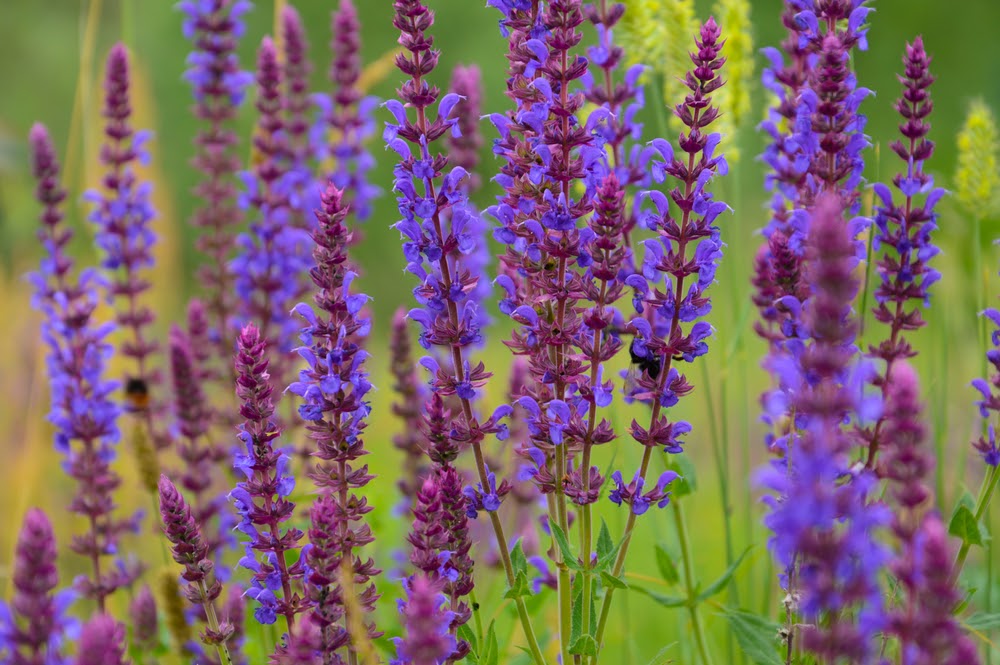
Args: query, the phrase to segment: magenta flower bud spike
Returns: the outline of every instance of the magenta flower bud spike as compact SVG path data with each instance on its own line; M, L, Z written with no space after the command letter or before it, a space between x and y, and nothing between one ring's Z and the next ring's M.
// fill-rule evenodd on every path
M166 476L161 476L159 483L160 515L164 533L171 544L173 559L185 569L181 577L187 584L183 589L183 594L191 603L204 609L207 626L201 635L202 643L216 647L222 665L233 665L227 642L235 632L233 626L227 621L220 622L216 613L215 602L223 589L213 572L214 564L208 557L210 548L202 535L201 528L185 499Z
M6 654L9 665L65 665L71 661L64 656L67 639L75 637L79 629L76 621L66 613L77 593L69 589L58 591L57 548L52 526L47 517L41 510L31 509L26 514L19 533L14 554L11 578L13 593L9 604L0 601L0 655Z

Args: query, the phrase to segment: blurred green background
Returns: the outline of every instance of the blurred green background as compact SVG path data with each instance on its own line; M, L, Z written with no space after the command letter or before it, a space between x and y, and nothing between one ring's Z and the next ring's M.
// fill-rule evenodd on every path
M0 497L9 519L0 531L0 577L5 577L16 524L27 505L38 505L59 517L70 487L58 468L44 416L47 400L37 334L38 317L29 309L27 287L21 277L40 257L34 238L36 214L24 140L33 121L47 123L67 163L68 184L76 194L95 180L100 133L100 71L111 43L124 38L135 58L137 125L154 130L152 177L161 216L156 225L162 239L155 294L160 329L179 316L186 298L197 291L192 233L186 221L194 205L189 193L198 176L189 165L196 126L190 114L191 92L181 78L188 46L180 34L181 16L165 0L1 0L0 15L0 307L6 323L0 354L0 450L5 460L0 477ZM707 584L725 567L727 545L722 525L717 449L732 475L728 499L735 519L728 554L756 545L725 602L776 615L779 599L773 587L749 473L763 458L756 397L768 382L758 365L763 349L749 328L754 317L747 304L751 261L766 215L758 134L747 126L737 135L743 156L718 190L736 211L720 221L728 248L714 293L716 305L710 319L717 330L712 353L689 373L698 390L680 405L677 416L695 424L688 446L699 477L699 491L683 501L693 526L698 576ZM869 154L867 179L889 179L899 162L886 147L895 138L897 77L905 41L923 33L936 77L932 137L939 147L929 167L948 188L956 159L954 139L970 99L981 96L994 108L1000 107L1000 44L996 39L1000 1L878 0L871 18L870 49L855 56L859 84L877 91L863 106L874 148ZM967 450L976 419L968 381L983 370L975 338L975 282L980 279L990 295L999 291L991 240L998 234L994 220L986 220L981 244L985 253L983 276L969 268L976 243L970 218L946 200L941 206L939 241L946 251L937 264L944 274L928 317L930 326L914 336L939 452L939 500L946 515L964 485L977 488L982 466ZM406 525L392 516L398 459L389 441L397 425L387 416L390 399L386 340L392 311L410 301L411 277L404 274L392 196L381 197L355 256L364 270L362 289L372 295L376 326L373 333L371 370L378 388L369 436L372 469L381 476L372 486L380 559L386 567ZM478 63L486 76L485 113L509 108L503 89L506 45L497 32L497 13L480 0L430 0L438 18L433 33L442 55L436 81L445 86L450 68L457 63ZM620 662L645 663L666 643L681 642L667 655L682 663L690 662L685 612L660 608L636 593L621 593L620 630L610 630L611 649L622 649ZM665 514L644 517L628 571L642 584L664 591L653 555L654 542L676 552L673 524ZM364 62L376 62L395 46L391 0L356 0L363 25ZM329 1L293 1L309 31L315 90L327 90ZM783 36L779 0L753 0L755 45L776 45ZM240 50L246 68L262 36L273 31L274 4L257 2ZM495 334L483 356L497 374L490 397L500 397L510 360ZM724 622L708 607L702 609L713 636L717 662L727 662ZM389 194L393 153L384 153L377 137L371 148L380 163L371 177ZM75 250L84 262L94 260L81 219L86 211L77 205L70 218L80 231ZM385 66L375 73L374 95L390 97L399 77ZM625 439L617 445L616 464L633 469L639 454ZM980 590L989 588L980 556L968 577ZM248 137L254 114L248 103L239 118L241 136ZM750 125L763 115L767 101L758 86ZM497 167L486 145L482 170L486 181ZM869 320L865 341L877 340L883 331ZM621 513L604 510L614 531L621 529ZM656 135L655 114L647 112L646 137ZM631 415L622 408L615 416L621 432ZM699 17L707 18L712 2L698 1ZM495 192L487 186L477 200L487 205ZM76 571L78 563L65 556L67 571ZM75 109L84 129L70 125ZM482 123L487 142L494 136L488 123ZM396 594L392 583L381 582L384 592ZM123 473L130 477L129 459L122 459ZM659 102L655 94L647 94L648 107ZM395 606L385 603L386 618Z

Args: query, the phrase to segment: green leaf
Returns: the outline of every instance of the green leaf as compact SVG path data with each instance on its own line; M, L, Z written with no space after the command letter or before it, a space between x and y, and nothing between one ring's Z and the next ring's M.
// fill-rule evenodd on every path
M495 629L495 622L491 620L484 642L483 650L479 661L480 665L498 665L499 661L499 647Z
M680 477L674 480L669 486L670 492L673 499L678 499L682 497L693 493L697 488L697 484L695 472L695 467L686 454L681 453L668 456L666 465L667 469L676 472Z
M528 569L528 564L522 545L521 539L518 539L511 553L511 561L514 574L521 573L527 575Z
M659 571L664 581L671 586L676 585L679 581L679 574L671 556L662 545L657 544L655 547L656 560Z
M601 579L606 588L627 589L628 585L620 578L614 576L607 572L602 571L600 574Z
M688 605L688 599L684 597L667 595L635 585L630 585L630 589L646 595L662 606L670 608L681 607Z
M698 596L698 602L704 601L718 593L727 586L739 566L752 548L752 546L748 546L732 564L728 567L724 573L703 591Z
M478 654L479 648L476 636L472 629L469 627L468 623L459 626L457 630L457 637L461 640L468 642L471 648L471 654L467 657L471 658L474 654Z
M1000 613L975 613L970 616L964 621L964 625L970 630L974 630L980 632L989 632L1000 629Z
M573 580L571 594L571 627L569 644L574 644L584 633L582 625L583 618L582 597L582 575L579 575Z
M562 554L565 565L572 570L577 571L582 570L582 566L577 562L571 547L566 535L558 524L554 524L550 523L550 530Z
M504 596L504 598L514 600L520 597L529 596L533 594L525 572L517 572L513 585L509 587Z
M597 643L594 637L588 634L583 634L576 641L571 644L569 651L572 654L584 656L595 656L597 653Z
M741 610L731 610L727 609L724 613L731 631L743 653L749 658L754 665L782 665L782 660L777 652L777 642L776 637L779 626L771 621L752 613Z
M615 549L615 545L608 528L606 522L602 519L599 533L596 545L596 550L598 559L604 558Z
M665 665L671 661L667 658L667 654L678 642L674 642L661 648L649 663L648 665Z
M965 505L960 503L955 512L949 524L948 530L949 534L959 538L965 543L971 545L983 545L983 540L982 535L976 519L971 510Z

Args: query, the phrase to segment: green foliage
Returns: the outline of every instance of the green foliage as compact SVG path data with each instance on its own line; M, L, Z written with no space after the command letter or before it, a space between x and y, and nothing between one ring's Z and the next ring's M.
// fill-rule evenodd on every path
M776 638L779 626L775 623L748 611L727 609L723 613L728 625L742 652L754 665L781 665L782 661L777 652L777 642Z

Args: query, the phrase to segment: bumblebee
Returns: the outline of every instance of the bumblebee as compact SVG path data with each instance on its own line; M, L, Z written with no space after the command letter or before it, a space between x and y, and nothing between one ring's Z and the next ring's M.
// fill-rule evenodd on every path
M125 400L124 399L126 411L136 413L144 412L149 408L150 398L149 390L146 381L140 378L128 378L125 384L124 390Z
M635 351L636 340L634 337L629 347L631 363L625 377L625 393L631 395L639 390L638 382L643 372L647 373L651 379L656 379L659 375L662 368L662 364L660 356L647 351L645 356Z
M632 365L630 371L633 369L639 372L646 372L650 377L654 379L658 377L662 367L661 359L657 354L649 353L648 350L646 355L641 355L636 352L635 347L637 341L634 337L629 347L629 352Z

